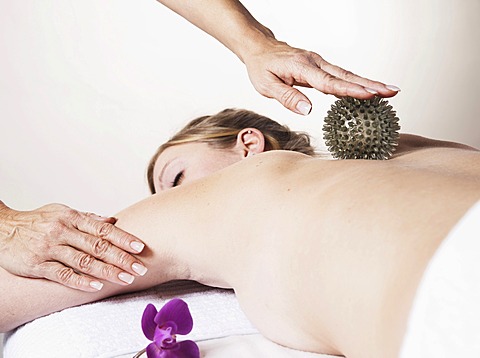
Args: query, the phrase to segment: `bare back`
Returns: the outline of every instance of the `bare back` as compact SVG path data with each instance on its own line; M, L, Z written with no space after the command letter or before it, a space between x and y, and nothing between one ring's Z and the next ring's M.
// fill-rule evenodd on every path
M258 210L267 212L262 219L268 222L268 232L262 231L257 238L254 252L249 245L245 245L251 271L242 274L246 281L234 285L241 303L256 325L272 340L299 349L358 357L383 357L396 356L405 330L406 320L418 283L430 258L453 226L480 197L480 152L455 148L436 147L422 148L407 147L389 161L328 161L306 158L300 159L298 154L281 152L268 154L272 159L262 162L272 167L265 170L271 177L266 179L270 184ZM291 327L301 327L298 331Z
M397 355L413 296L425 267L439 245L462 215L480 198L480 151L434 146L426 149L410 144L389 161L331 161L312 158L298 153L278 151L264 153L244 160L204 178L147 198L117 214L118 226L141 238L147 245L141 259L149 268L147 274L128 287L108 284L97 294L79 292L50 282L16 277L0 269L1 286L4 293L2 328L7 330L27 321L54 311L121 293L144 289L173 279L192 279L208 285L234 288L242 307L249 318L267 338L292 348L358 357L388 357Z

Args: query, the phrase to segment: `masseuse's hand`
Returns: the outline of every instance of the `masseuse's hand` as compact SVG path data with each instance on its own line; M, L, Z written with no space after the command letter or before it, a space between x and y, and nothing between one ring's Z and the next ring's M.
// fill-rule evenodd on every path
M305 115L311 111L311 102L305 95L293 86L298 86L314 88L326 94L332 94L338 97L350 96L360 99L368 99L377 95L381 97L392 97L399 91L398 87L367 79L356 75L344 69L329 63L316 53L292 47L285 43L276 40L272 37L267 41L263 41L262 45L254 53L243 56L243 60L247 68L250 79L256 90L261 94L269 98L274 98L287 108L297 113Z
M269 98L274 98L287 108L297 113L305 115L309 113L312 107L309 98L292 86L301 86L314 88L326 94L332 94L338 97L350 96L362 99L371 98L375 95L386 97L394 96L399 90L396 86L387 86L382 83L363 78L329 63L316 53L291 47L287 44L276 39L272 31L257 21L243 5L237 0L218 0L200 1L178 0L157 0L221 42L241 59L246 66L251 82L259 93Z
M109 281L117 284L126 285L132 282L134 277L145 274L146 270L141 261L132 255L143 250L144 244L137 238L115 227L115 219L99 217L93 214L82 213L60 204L50 204L32 211L16 211L9 208L0 201L0 266L15 275L33 278L44 278L78 290L94 292L102 288L102 281Z

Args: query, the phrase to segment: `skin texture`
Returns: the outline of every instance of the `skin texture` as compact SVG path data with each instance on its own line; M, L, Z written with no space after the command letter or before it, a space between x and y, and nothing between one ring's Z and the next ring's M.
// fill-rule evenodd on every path
M89 213L82 213L61 204L50 204L31 211L17 211L9 208L0 201L0 266L11 273L20 276L34 278L44 278L72 288L88 292L96 292L102 285L100 279L125 286L131 280L144 273L146 269L140 260L131 254L142 252L144 245L140 239L114 226L116 219L102 217Z
M141 289L173 279L192 279L208 285L233 288L243 309L249 318L266 337L283 345L302 350L344 355L348 357L388 357L397 355L404 333L407 316L419 281L429 260L453 226L480 197L480 153L465 146L403 135L398 153L389 161L343 160L339 161L322 160L291 152L276 151L257 154L206 176L154 195L119 213L117 225L143 239L149 245L140 256L151 268L145 276L126 287L106 284L100 292L90 295L43 281L20 278L0 270L1 290L7 294L1 305L2 328L7 329L49 312L122 292Z

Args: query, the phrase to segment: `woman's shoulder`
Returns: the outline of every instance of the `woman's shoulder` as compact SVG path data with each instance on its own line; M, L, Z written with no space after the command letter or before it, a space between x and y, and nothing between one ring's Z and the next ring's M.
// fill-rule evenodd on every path
M426 149L439 148L448 148L478 151L478 149L472 147L464 144L450 141L440 140L425 137L417 135L409 134L405 134L403 133L400 135L399 144L394 156L397 156L412 152Z
M263 152L250 158L251 163L246 162L245 164L250 164L256 168L256 170L262 169L267 172L281 174L288 173L294 167L300 166L304 163L314 160L316 158L299 152L284 150L273 150L271 151Z
M272 150L270 151L262 152L251 159L264 160L272 162L278 161L276 162L295 162L315 159L311 156L303 153L289 150Z
M266 184L271 186L273 182L280 182L284 178L288 177L291 173L302 167L304 162L315 160L314 157L298 152L282 150L273 150L260 153L242 160L220 171L219 176L226 177L231 177L235 179L235 182L240 182L247 179L251 184L260 185Z
M243 161L242 168L238 168L238 171L251 178L255 178L255 182L260 186L267 186L272 189L279 186L285 185L285 183L298 182L304 183L306 174L313 170L316 171L325 164L330 161L320 159L316 157L293 151L281 150L274 150L258 154Z

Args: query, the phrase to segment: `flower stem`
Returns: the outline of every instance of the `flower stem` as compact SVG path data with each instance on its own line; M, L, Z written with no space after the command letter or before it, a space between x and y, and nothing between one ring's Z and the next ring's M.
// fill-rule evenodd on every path
M144 352L145 354L146 348L145 348L143 349L137 353L135 355L133 358L140 358L143 354Z

